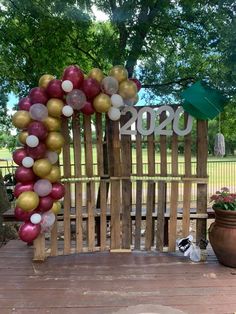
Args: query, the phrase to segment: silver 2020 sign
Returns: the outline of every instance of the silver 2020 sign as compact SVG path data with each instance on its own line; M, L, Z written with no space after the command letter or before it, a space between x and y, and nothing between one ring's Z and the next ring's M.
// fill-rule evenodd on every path
M136 135L138 131L139 134L146 136L154 133L157 135L168 135L172 136L173 132L180 136L184 136L191 132L193 123L193 118L189 114L185 129L180 129L180 119L184 112L183 107L178 107L176 111L170 106L164 105L155 110L150 107L142 107L139 111L134 107L125 107L120 114L124 115L130 112L132 117L120 128L120 135ZM166 117L163 121L158 124L157 121L159 120L158 117L162 112L166 112ZM148 127L144 127L145 123L143 123L144 119L147 119L147 115L150 115L150 122ZM135 129L130 127L135 123ZM172 128L169 127L172 126Z

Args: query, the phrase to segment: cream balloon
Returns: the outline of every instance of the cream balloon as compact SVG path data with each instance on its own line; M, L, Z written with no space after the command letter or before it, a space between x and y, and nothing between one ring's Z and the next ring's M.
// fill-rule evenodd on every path
M66 105L62 108L62 112L64 116L68 117L72 116L74 111L72 107L68 105Z
M28 135L30 136L27 136L26 140L26 144L30 147L37 147L39 143L39 140L37 136L33 135Z
M23 158L22 163L22 165L26 168L31 168L32 167L34 163L34 159L30 157L26 156L28 157Z
M71 92L73 89L73 83L69 80L64 80L61 85L61 86L63 90L63 91L67 92Z
M112 121L116 121L120 119L121 113L119 109L114 107L111 107L108 112L108 116Z
M34 214L30 217L30 219L31 223L35 224L39 224L41 222L42 218L40 214L36 213Z
M118 108L119 108L123 106L124 106L124 102L122 97L118 94L113 94L111 97L111 102L113 107Z

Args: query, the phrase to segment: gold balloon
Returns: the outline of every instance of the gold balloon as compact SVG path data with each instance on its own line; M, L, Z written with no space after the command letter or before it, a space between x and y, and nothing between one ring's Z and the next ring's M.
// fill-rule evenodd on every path
M115 66L110 70L109 75L115 77L119 83L125 80L127 80L128 76L128 73L126 69L124 69L126 68L120 65L116 65L118 66Z
M52 165L48 159L44 158L43 159L39 159L34 162L33 167L33 171L38 177L43 178L47 175L49 174L52 169Z
M49 82L55 78L55 77L49 74L44 74L46 75L42 75L39 80L39 87L45 88L47 87Z
M28 111L23 110L19 110L13 115L12 120L13 125L17 128L22 129L27 128L27 127L31 121L31 118Z
M28 135L29 135L27 131L21 131L18 136L18 139L21 144L26 144L26 139Z
M104 76L103 72L98 68L94 68L88 73L88 77L92 78L96 80L100 83L103 80Z
M38 194L32 191L25 191L27 192L22 192L19 196L16 202L16 206L19 207L25 211L31 211L35 209L39 204L39 198Z
M54 165L53 165L51 170L49 174L44 177L44 179L46 179L50 181L52 183L54 183L60 180L61 175L60 172L60 168L58 166Z
M62 148L65 142L64 138L61 133L57 132L49 132L47 138L46 137L45 143L48 149L54 151L56 151Z
M58 118L60 117L62 113L62 109L64 105L64 103L61 99L55 98L51 98L47 103L48 112L49 116L55 117Z
M125 99L136 98L137 92L137 88L136 84L132 81L131 80L127 80L120 83L120 84L118 93Z
M61 203L57 201L58 202L54 202L52 208L50 210L56 215L60 212L61 208Z
M54 131L59 131L61 128L61 120L50 116L47 117L47 118L43 120L44 125L46 126L49 132Z
M97 95L93 101L93 106L96 111L100 113L104 112L108 112L111 106L111 98L107 95L103 93L100 93L98 96Z

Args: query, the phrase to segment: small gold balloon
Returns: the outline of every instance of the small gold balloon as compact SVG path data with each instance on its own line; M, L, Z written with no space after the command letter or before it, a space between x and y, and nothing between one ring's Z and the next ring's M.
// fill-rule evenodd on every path
M55 78L55 77L49 74L45 74L41 76L39 80L39 87L45 88L47 87L49 82Z
M22 192L19 196L16 202L16 206L19 207L25 211L31 211L35 209L39 204L39 198L38 194L32 191L25 191L27 192Z
M47 117L47 118L43 120L44 125L46 126L49 132L54 131L59 131L61 128L61 120L50 116Z
M54 183L60 180L61 175L60 172L60 168L58 166L54 165L53 165L51 170L49 174L44 177L44 179L46 179L50 181L52 183Z
M58 202L54 202L52 208L50 210L56 215L60 212L61 208L61 203L57 201Z
M47 175L49 174L52 169L52 165L48 159L44 158L43 159L39 159L34 162L33 167L33 171L38 177L43 178Z
M116 65L118 66L115 66L110 70L109 75L115 77L119 83L125 80L127 80L128 76L128 73L126 69L124 69L126 68L120 65Z
M27 131L21 131L18 136L18 139L21 144L26 144L26 139L28 135L29 135Z
M65 142L64 138L62 134L58 132L49 132L47 137L45 141L45 143L48 149L53 151L57 151L62 148Z
M108 112L111 106L111 98L107 95L103 93L101 93L97 96L96 96L93 102L93 106L96 111L100 113L104 112Z
M62 109L64 105L64 103L61 99L55 98L51 98L47 103L48 112L49 116L55 117L58 118L60 117L62 113Z
M12 120L13 125L17 128L22 129L27 128L27 127L31 121L31 118L28 111L23 110L19 110L13 115Z
M137 92L137 88L136 84L132 81L131 80L128 80L121 82L119 86L119 90L118 93L125 99L136 98Z
M94 68L88 73L88 77L92 78L96 80L100 83L103 80L104 76L103 72L98 68Z

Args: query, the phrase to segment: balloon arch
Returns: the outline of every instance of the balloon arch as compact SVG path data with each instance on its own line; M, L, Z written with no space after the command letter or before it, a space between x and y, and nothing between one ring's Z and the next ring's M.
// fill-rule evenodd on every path
M17 183L14 192L16 199L15 215L18 220L23 221L19 229L19 238L29 244L36 239L39 235L50 231L61 208L60 201L64 196L65 190L64 186L60 181L59 155L65 142L63 135L60 130L63 117L71 117L77 110L86 115L91 115L96 112L101 113L106 113L110 120L116 121L120 119L121 111L125 106L135 105L138 100L138 92L142 86L136 78L128 79L127 70L122 66L115 66L109 71L109 76L105 76L99 68L92 69L87 76L82 71L78 66L72 65L65 68L62 79L58 79L48 74L43 75L39 80L39 86L31 89L28 96L21 99L18 105L18 110L13 116L12 121L14 126L20 130L19 141L22 147L17 149L13 153L13 160L18 166L15 173Z

